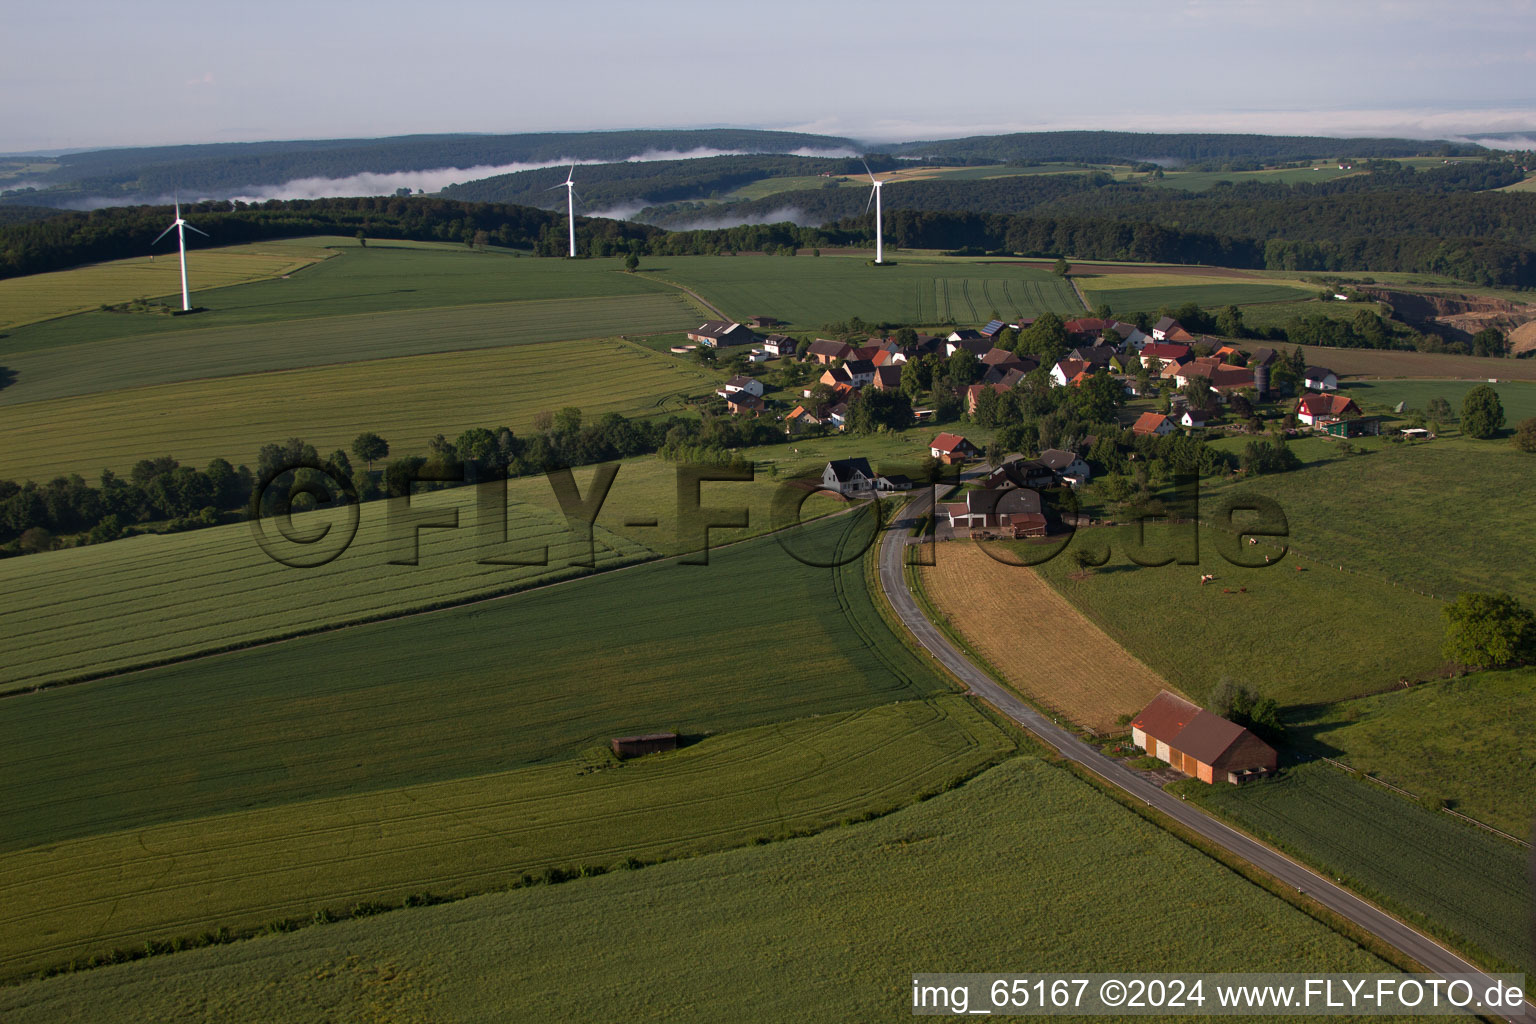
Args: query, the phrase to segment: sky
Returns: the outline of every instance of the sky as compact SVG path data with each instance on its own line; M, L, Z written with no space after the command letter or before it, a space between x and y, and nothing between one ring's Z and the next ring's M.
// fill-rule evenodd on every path
M495 132L725 126L790 128L878 142L1036 129L1184 130L1451 137L1477 131L1536 131L1536 0L1066 0L729 3L694 0L548 0L403 2L399 0L267 0L259 4L174 0L55 0L13 6L5 18L4 60L0 62L0 152L271 139L363 137L433 132Z

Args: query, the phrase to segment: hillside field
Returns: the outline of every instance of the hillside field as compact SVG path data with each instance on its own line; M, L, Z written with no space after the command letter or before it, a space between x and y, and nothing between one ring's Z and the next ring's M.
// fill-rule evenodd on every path
M1141 311L1152 313L1164 306L1174 307L1190 302L1205 308L1293 300L1315 295L1316 287L1261 278L1230 271L1201 276L1198 272L1182 273L1135 273L1092 274L1089 267L1090 274L1073 273L1073 279L1081 289L1090 307L1106 302L1118 316Z
M364 899L397 904L412 892L463 893L503 887L551 868L613 867L628 859L673 859L831 825L899 807L920 793L939 791L1010 755L1015 741L959 695L806 718L706 738L679 750L627 762L598 762L588 771L564 762L131 829L0 855L0 890L9 893L0 914L0 977L141 943L150 938L190 937L211 929L255 927L328 908L341 913Z
M1290 769L1277 778L1235 787L1183 782L1175 784L1186 797L1216 809L1250 830L1411 920L1452 935L1457 944L1469 944L1484 962L1520 971L1531 964L1529 851L1448 816L1419 806L1383 788L1317 761Z
M1124 809L1061 769L1020 756L960 787L884 818L800 839L319 927L0 989L0 1012L12 1023L162 1022L192 1004L226 1022L310 1021L321 1004L341 1019L441 1020L498 1018L514 1005L525 1018L706 1022L737 1017L747 1005L754 1020L908 1020L907 979L921 964L959 970L985 963L1026 964L1035 971L1177 970L1386 971L1383 962ZM1164 895L1161 913L1149 915L1126 893L1155 889ZM570 970L573 950L583 957L580 971Z
M1251 686L1285 704L1330 701L1393 687L1401 677L1426 678L1442 668L1440 602L1369 577L1339 572L1334 566L1291 552L1277 564L1244 569L1228 563L1215 548L1211 526L1200 537L1200 564L1145 567L1131 563L1126 552L1135 527L1080 529L1065 552L1037 568L1043 577L1100 628L1180 690L1201 702L1224 677ZM1167 528L1153 524L1145 530L1151 561L1174 552ZM1070 556L1079 546L1101 558L1109 546L1110 562L1084 575ZM1303 550L1328 549L1307 531L1305 522L1292 521L1289 541ZM1241 557L1274 549L1245 547ZM1215 574L1214 583L1200 585L1203 573Z
M155 248L153 256L95 264L64 271L0 280L0 332L26 324L141 298L167 298L174 309L180 309L180 263L174 231ZM214 289L292 274L334 254L316 239L264 242L202 250L203 239L189 232L189 288Z
M1536 669L1527 668L1500 672L1485 672L1307 711L1287 724L1294 741L1304 749L1315 750L1426 799L1447 801L1454 809L1517 836L1531 838L1536 814L1536 759L1529 750L1528 737L1536 733Z
M348 446L364 430L381 434L401 453L424 452L427 441L440 432L452 439L466 428L507 426L520 435L530 431L535 414L575 405L592 421L611 410L633 417L681 412L681 396L709 394L720 375L619 340L587 340L371 360L367 362L167 384L0 407L0 430L9 442L0 456L0 478L44 480L75 472L94 482L104 467L124 474L136 460L167 455L200 467L216 456L254 466L261 445L299 436L323 453Z
M639 277L651 276L690 288L733 318L772 315L799 330L817 330L827 323L857 316L867 321L920 325L973 325L987 322L994 312L1004 318L1035 315L1048 310L1070 315L1083 309L1070 285L1043 268L912 257L892 252L887 257L896 262L884 267L869 266L864 259L842 256L741 256L653 257L643 261Z

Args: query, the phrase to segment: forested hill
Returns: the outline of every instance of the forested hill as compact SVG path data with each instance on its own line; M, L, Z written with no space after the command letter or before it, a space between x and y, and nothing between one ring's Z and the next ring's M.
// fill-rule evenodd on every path
M1136 164L1148 162L1167 162L1179 165L1214 165L1237 170L1242 165L1343 157L1354 160L1429 155L1475 155L1486 151L1482 147L1448 142L1387 138L1345 138L1235 134L1179 134L1100 131L1056 131L1007 134L903 143L882 148L893 155L932 159L938 162L971 164L1069 162Z
M644 205L705 198L725 193L763 179L828 175L863 175L865 164L858 158L833 159L778 155L701 157L689 159L588 165L575 168L576 189L585 210L598 210L620 207L634 209ZM504 174L450 186L441 191L442 197L480 202L508 202L550 208L565 205L565 195L556 189L566 180L567 167L555 167ZM871 157L868 165L879 172L898 166L892 158Z
M217 144L92 151L61 156L56 169L28 176L48 186L67 187L75 194L118 193L169 194L176 189L195 194L236 194L245 187L278 184L302 178L342 178L363 173L379 174L456 167L497 166L568 159L619 161L651 152L687 152L700 149L764 153L853 150L855 143L842 138L801 133L744 129L698 129L492 135L422 135L380 139L347 139Z

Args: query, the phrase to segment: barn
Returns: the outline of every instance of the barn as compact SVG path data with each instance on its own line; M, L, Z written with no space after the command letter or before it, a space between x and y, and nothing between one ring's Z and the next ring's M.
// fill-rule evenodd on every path
M1273 772L1277 766L1276 751L1245 728L1214 714L1171 692L1163 689L1132 722L1132 738L1135 745L1180 771L1209 784L1219 780L1235 783Z

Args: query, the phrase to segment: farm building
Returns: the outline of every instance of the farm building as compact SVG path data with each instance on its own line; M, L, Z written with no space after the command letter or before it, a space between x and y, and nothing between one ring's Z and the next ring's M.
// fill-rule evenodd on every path
M1314 366L1306 366L1303 376L1305 386L1315 391L1333 391L1338 389L1338 378L1332 370L1324 367Z
M1378 436L1381 431L1381 418L1373 416L1367 417L1363 416L1329 422L1323 427L1329 435L1342 438L1349 438L1363 436Z
M1214 714L1164 689L1132 722L1132 738L1135 745L1180 771L1207 783L1222 781L1236 783L1260 774L1272 773L1278 765L1276 751L1245 728Z
M962 435L944 432L937 435L930 444L930 450L932 457L940 460L947 465L962 462L979 454L979 450Z
M953 529L1007 528L1011 530L1015 538L1045 536L1049 527L1043 513L1040 496L1036 491L1025 488L1011 488L1006 490L976 489L966 493L964 502L949 503L942 506Z
M707 321L699 327L688 333L687 339L706 347L715 348L755 343L760 339L752 330L739 323L719 321Z
M667 732L625 737L616 737L611 740L611 748L614 754L621 759L640 756L652 753L674 750L678 747L678 734Z
M1298 421L1308 426L1324 426L1328 423L1351 416L1359 416L1362 412L1353 400L1342 395L1309 394L1298 400L1296 414Z
M853 351L852 347L843 342L825 339L817 339L808 347L806 359L825 365L848 357Z
M1188 345L1182 344L1157 342L1144 345L1140 351L1141 361L1151 370L1159 372L1170 363L1180 363L1188 360L1190 356L1190 349Z

